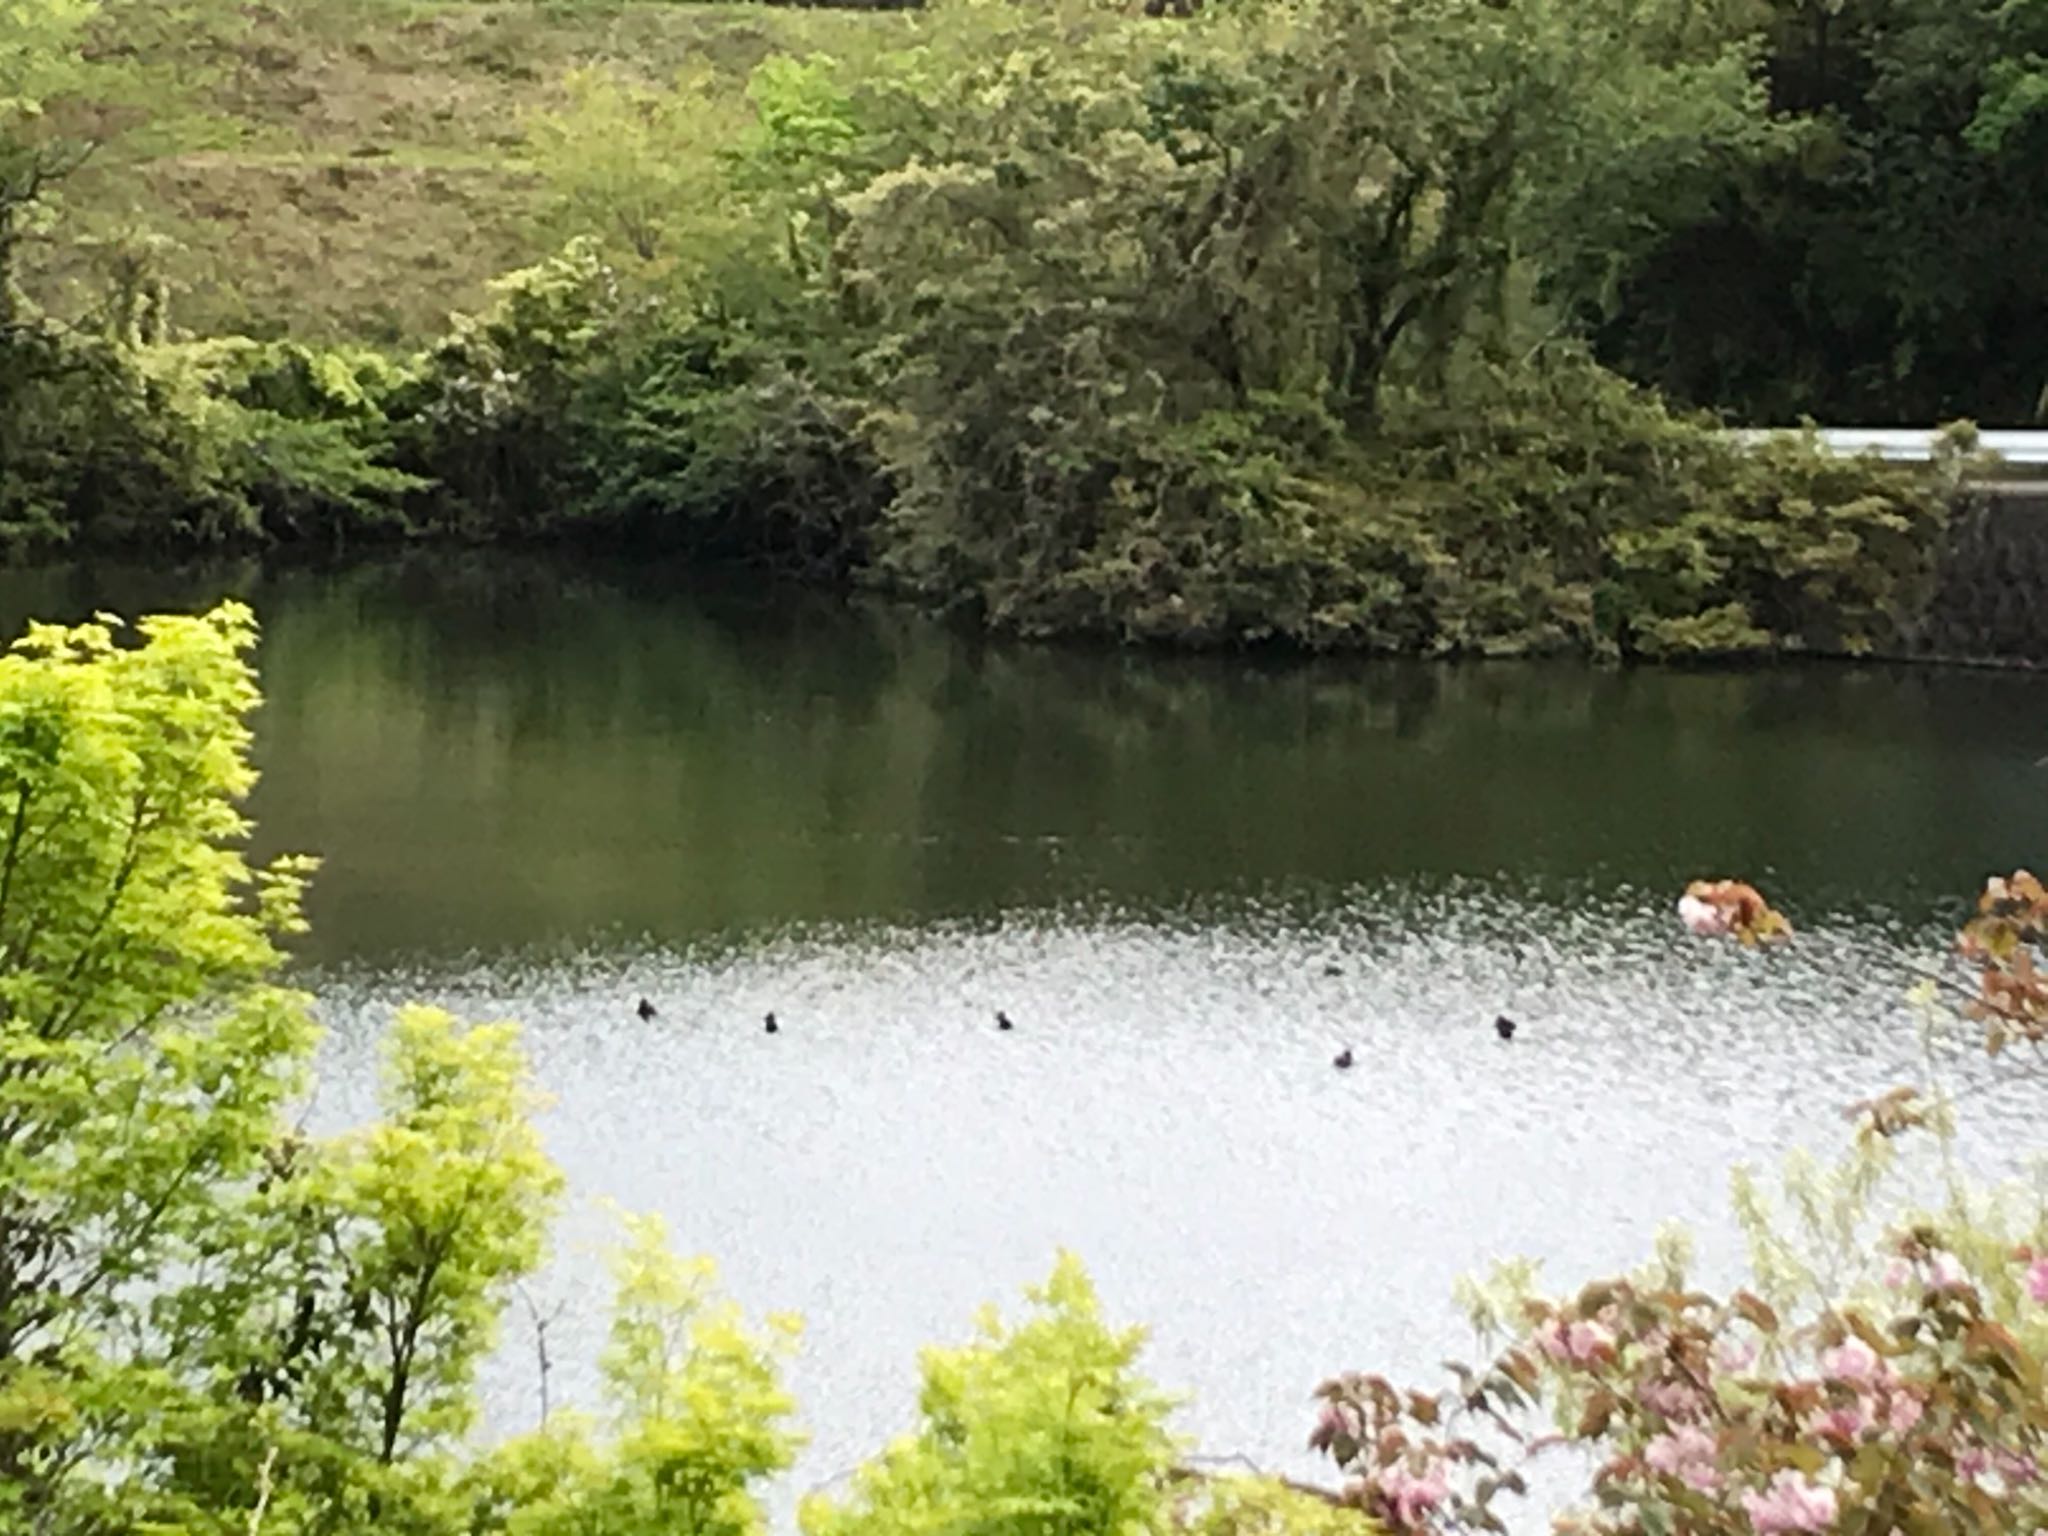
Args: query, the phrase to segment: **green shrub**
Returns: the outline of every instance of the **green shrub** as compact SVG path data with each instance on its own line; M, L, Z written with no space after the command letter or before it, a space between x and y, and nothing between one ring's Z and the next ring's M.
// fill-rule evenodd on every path
M1113 1330L1103 1322L1094 1289L1076 1259L1063 1255L1046 1284L1028 1291L1035 1315L1016 1328L1006 1328L991 1309L980 1318L978 1341L958 1349L929 1349L923 1354L919 1428L860 1469L845 1499L821 1495L806 1500L799 1519L806 1536L893 1536L945 1532L958 1536L1134 1536L1159 1529L1167 1511L1165 1482L1177 1449L1165 1426L1169 1404L1132 1370L1143 1343L1141 1330Z
M882 452L903 486L875 536L878 569L912 593L1030 635L1087 632L1200 645L1278 640L1309 647L1498 654L1572 650L1606 655L1661 656L1805 649L1857 653L1895 643L1925 598L1948 513L1950 474L1837 457L1796 433L1749 450L1705 420L1681 416L1572 352L1459 370L1444 393L1394 392L1371 439L1353 438L1312 400L1262 398L1172 426L1143 404L1118 410L1116 382L1082 348L1063 370L1064 395L1031 383L1040 370L991 363L931 397L973 393L970 412L886 420Z
M189 547L280 537L333 537L348 530L404 527L403 499L426 483L394 466L384 404L402 376L377 355L230 338L135 345L105 339L49 335L11 348L18 373L0 443L0 536L19 554L62 544Z
M612 1536L655 1536L678 1530L697 1536L756 1536L766 1528L756 1489L765 1478L790 1466L801 1439L784 1426L795 1406L780 1382L779 1360L793 1344L800 1325L790 1316L771 1317L765 1335L748 1330L734 1305L714 1300L715 1269L709 1260L680 1261L669 1251L658 1219L629 1219L629 1242L612 1260L617 1286L610 1342L602 1363L605 1390L616 1422L610 1442L601 1441L582 1417L567 1416L482 1458L468 1479L473 1531L505 1531L511 1536L571 1536L590 1531Z
M1648 656L1788 649L1863 651L1896 640L1925 597L1950 506L1950 474L1836 456L1797 433L1747 449L1707 419L1674 414L1656 398L1570 352L1464 372L1447 398L1407 396L1389 408L1386 450L1372 460L1372 486L1426 527L1437 554L1424 600L1433 615L1432 646L1442 650L1516 651L1570 649Z
M738 557L811 579L842 580L865 565L875 522L889 497L879 464L862 431L861 402L834 389L814 368L744 323L706 316L660 332L627 351L595 382L586 402L584 451L591 466L587 492L565 513L564 522L716 558Z
M353 532L399 532L407 527L404 500L430 483L393 466L394 434L388 411L410 375L379 352L345 348L317 349L290 342L257 342L231 337L145 349L141 363L161 376L179 379L197 411L223 444L227 486L242 499L265 536L333 541Z
M16 370L0 419L0 536L17 556L68 543L167 547L215 544L256 535L257 515L235 482L232 448L223 430L222 411L183 379L163 376L122 345L96 339L65 341L45 336L9 349L0 366Z
M514 535L539 531L580 491L577 402L594 366L615 341L621 306L617 279L593 239L578 238L547 260L494 282L491 303L478 314L456 316L449 332L418 359L414 379L395 398L392 409L408 424L411 466L432 478L440 488L436 522L476 534Z

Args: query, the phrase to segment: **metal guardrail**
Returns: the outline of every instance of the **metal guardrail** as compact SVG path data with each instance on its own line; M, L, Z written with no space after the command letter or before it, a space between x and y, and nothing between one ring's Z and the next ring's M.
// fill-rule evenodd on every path
M1941 432L1934 428L1819 428L1817 438L1832 451L1845 456L1873 452L1887 460L1902 462L1927 462L1933 457L1934 445ZM1996 455L2010 466L2048 469L2048 430L2021 430L1986 430L1979 433L1978 449ZM1759 442L1788 429L1741 429L1737 434L1744 442Z

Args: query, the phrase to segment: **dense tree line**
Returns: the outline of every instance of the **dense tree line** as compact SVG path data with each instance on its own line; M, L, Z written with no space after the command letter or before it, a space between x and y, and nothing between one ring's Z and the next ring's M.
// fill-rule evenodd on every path
M13 299L8 412L0 430L0 525L23 550L70 540L174 543L419 534L654 542L885 587L1025 633L1441 651L1571 649L1617 654L1885 645L1919 604L1946 507L1940 480L1833 462L1799 440L1753 455L1717 436L1715 409L1740 420L2013 418L2040 388L2041 97L2039 6L1703 0L1247 0L1164 21L1117 6L955 0L840 56L769 56L742 86L700 74L658 88L594 68L528 134L561 254L502 281L492 302L410 356L167 334L147 282L128 284L89 334L61 333ZM39 0L46 78L6 84L8 154L33 167L55 163L89 4Z
M2048 5L1964 0L1777 0L1756 9L1757 42L1771 110L1793 131L1780 154L1722 171L1706 203L1621 272L1593 325L1602 357L1632 377L1753 422L1784 422L1806 414L1828 422L1926 424L1958 416L2005 426L2048 420L2048 61Z

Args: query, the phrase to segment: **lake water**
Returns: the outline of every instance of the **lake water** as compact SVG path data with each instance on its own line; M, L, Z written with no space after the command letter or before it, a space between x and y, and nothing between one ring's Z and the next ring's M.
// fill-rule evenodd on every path
M323 854L300 971L330 1027L316 1121L335 1126L370 1113L377 1034L403 998L525 1022L538 1076L555 1097L544 1131L573 1189L553 1268L531 1291L554 1325L555 1397L587 1400L605 1315L606 1200L663 1213L679 1246L712 1254L747 1307L804 1312L808 1344L792 1375L814 1443L783 1496L834 1477L910 1419L917 1345L962 1336L973 1308L1043 1275L1060 1245L1085 1257L1114 1315L1153 1326L1152 1374L1193 1397L1183 1423L1206 1447L1298 1472L1315 1381L1348 1366L1424 1374L1471 1343L1448 1300L1454 1279L1501 1254L1537 1255L1560 1285L1640 1259L1665 1218L1693 1223L1710 1277L1737 1257L1725 1209L1729 1165L1841 1140L1840 1105L1921 1070L1920 1026L1902 999L1904 968L1934 963L1985 874L2048 857L2048 677L1820 664L1713 672L1172 657L989 644L891 610L751 587L707 588L664 568L425 554L338 569L40 570L0 581L0 618L76 617L245 597L263 619L260 844ZM1760 882L1803 930L1792 950L1767 957L1684 941L1669 913L1685 879L1724 872ZM1964 1151L1987 1169L2038 1143L2045 1115L2017 1088L1973 1100ZM530 1335L516 1308L490 1386L494 1427L524 1428L535 1412ZM1491 1028L1503 1010L1523 1026L1508 1045Z

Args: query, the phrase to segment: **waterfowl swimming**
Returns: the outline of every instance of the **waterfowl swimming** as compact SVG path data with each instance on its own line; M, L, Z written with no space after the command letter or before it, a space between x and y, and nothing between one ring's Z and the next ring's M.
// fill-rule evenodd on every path
M1013 1022L1004 1011L998 1010L995 1015L996 1024L999 1031L1011 1031L1014 1027Z
M1494 1024L1498 1037L1504 1041L1512 1040L1518 1027L1515 1021L1504 1015L1498 1015Z
M775 1013L771 1011L765 1015L765 1033L774 1034L780 1030Z
M1354 1055L1352 1049L1347 1046L1333 1060L1333 1065L1340 1070L1349 1070L1354 1064Z
M650 1021L657 1017L659 1011L647 998L641 997L638 1002L636 1010L638 1017L643 1021Z

